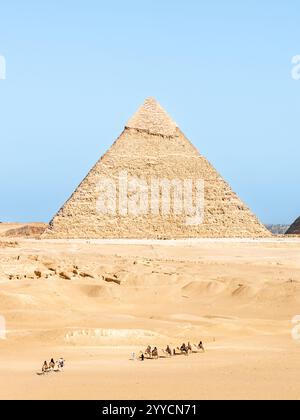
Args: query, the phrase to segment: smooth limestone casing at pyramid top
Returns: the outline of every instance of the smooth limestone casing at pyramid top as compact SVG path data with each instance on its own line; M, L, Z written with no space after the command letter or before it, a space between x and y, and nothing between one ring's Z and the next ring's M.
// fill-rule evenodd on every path
M124 131L103 157L98 161L72 195L51 221L49 227L44 234L44 238L87 238L91 239L100 238L172 239L181 238L218 237L267 237L271 235L248 208L231 189L212 166L185 137L175 123L154 99L150 98L146 100L144 104L126 125ZM204 218L203 223L193 226L186 225L186 215L172 212L168 215L161 214L156 215L148 214L135 217L131 215L126 216L105 214L100 214L97 207L99 181L104 178L110 177L117 180L120 173L126 171L129 176L142 178L150 184L152 178L173 180L198 179L204 179Z

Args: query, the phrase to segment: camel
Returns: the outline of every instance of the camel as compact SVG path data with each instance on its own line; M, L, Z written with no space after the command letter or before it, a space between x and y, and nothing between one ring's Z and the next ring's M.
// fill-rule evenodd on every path
M202 352L206 352L205 351L202 341L200 341L198 345L194 344L193 345L196 350L193 351L197 353L201 350Z
M166 352L168 356L172 356L172 352L170 347L168 344L165 351L165 354Z
M154 358L158 359L159 358L158 351L157 347L154 347L153 351L152 349L152 358Z
M198 349L203 351L204 353L205 351L202 341L200 341L198 345Z
M180 352L180 354L183 354L188 355L189 352L187 346L185 344L184 342L180 348L178 346L177 348Z
M161 349L161 350L165 356L166 357L170 357L172 356L172 352L170 346L169 348L169 344L166 348L167 349Z
M152 350L150 345L149 344L144 353L146 357L151 358L152 358Z

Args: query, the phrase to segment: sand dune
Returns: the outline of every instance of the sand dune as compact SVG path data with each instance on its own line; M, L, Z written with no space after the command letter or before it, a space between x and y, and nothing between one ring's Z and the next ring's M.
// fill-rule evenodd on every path
M28 240L19 238L16 246L2 246L0 252L0 314L5 317L7 326L7 340L0 340L1 361L0 398L278 398L299 398L299 381L296 373L300 365L298 355L300 343L292 339L292 318L300 312L300 240L222 241L179 241L169 246L162 242L111 242ZM136 362L129 361L131 353L144 349L149 344L162 348L169 344L175 347L183 341L198 342L201 338L208 349L205 354L154 361ZM63 355L67 360L67 369L60 377L40 378L35 375L43 360ZM78 386L83 379L86 387ZM21 364L25 358L29 363Z

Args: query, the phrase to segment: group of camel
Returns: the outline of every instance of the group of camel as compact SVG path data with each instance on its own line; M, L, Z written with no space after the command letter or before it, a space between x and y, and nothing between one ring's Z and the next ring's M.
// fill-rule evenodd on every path
M60 372L64 369L65 361L62 357L55 362L53 358L51 358L50 362L44 361L41 372L37 372L37 375L44 375L50 372Z
M205 351L202 341L200 341L198 345L188 342L187 346L184 342L180 347L178 347L171 349L169 345L167 345L166 349L160 349L164 356L160 356L159 351L157 347L155 347L152 349L150 345L148 346L144 352L140 352L139 360L144 360L145 358L150 359L157 359L160 357L170 357L178 355L184 355L188 356L190 353L194 353L203 352Z

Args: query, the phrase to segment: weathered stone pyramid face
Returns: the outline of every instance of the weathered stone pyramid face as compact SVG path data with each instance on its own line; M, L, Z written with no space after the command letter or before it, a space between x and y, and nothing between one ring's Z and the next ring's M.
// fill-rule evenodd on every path
M295 235L300 235L300 216L290 227L287 231L286 234Z
M266 237L271 235L232 190L211 165L186 138L174 122L153 98L147 100L135 115L130 119L121 135L104 156L99 160L73 194L50 223L49 227L43 236L49 238L147 238L161 239L211 237Z

